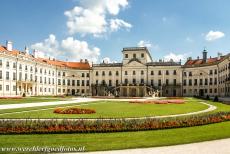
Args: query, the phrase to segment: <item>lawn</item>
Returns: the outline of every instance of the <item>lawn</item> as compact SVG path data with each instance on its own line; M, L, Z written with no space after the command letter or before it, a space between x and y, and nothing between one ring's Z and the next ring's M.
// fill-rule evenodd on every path
M16 99L10 98L4 99L0 99L0 105L9 104L15 104L28 103L43 102L48 102L59 101L68 100L68 98L52 97L24 97L26 98Z
M185 113L198 111L207 109L208 107L209 106L197 102L201 100L195 101L187 99L185 104L142 104L125 102L117 101L106 101L94 102L78 105L74 104L76 105L70 104L65 106L73 106L81 108L93 109L97 112L94 114L59 114L53 113L55 107L49 107L48 106L46 110L39 110L40 107L37 107L35 111L19 113L14 113L10 114L0 115L0 118L112 118L135 117L140 117L157 116L164 115L181 114ZM11 110L7 112L15 112L15 110ZM23 109L19 110L23 111ZM30 110L34 110L34 107L33 109ZM44 109L44 107L41 108Z
M229 122L225 122L200 126L183 128L156 130L147 131L125 132L108 133L72 134L43 134L21 135L0 135L0 140L5 142L0 142L0 147L31 147L35 146L46 147L57 147L61 146L70 147L75 147L84 146L87 151L109 150L135 148L140 148L171 145L190 143L212 140L226 138L230 138L230 120ZM154 115L177 114L196 111L206 109L208 106L197 102L205 102L216 106L217 109L210 112L230 111L230 105L228 105L192 98L186 98L186 104L169 104L165 105L159 104L131 104L127 102L113 102L109 101L95 102L91 102L79 104L74 104L58 105L59 106L68 106L73 105L79 107L78 105L83 108L91 108L96 110L98 114L90 115L90 117L107 116L111 117L136 116L149 116ZM35 111L17 114L1 115L0 118L19 118L32 117L49 118L53 117L60 118L67 118L89 117L89 115L59 115L53 114L53 109L57 107L57 105L40 107L5 110L0 110L0 112L11 112L27 110L42 109L48 109L46 110ZM207 112L202 114L208 114Z
M0 135L0 140L5 142L0 142L0 147L31 147L35 146L46 147L57 147L62 146L69 147L67 146L74 147L85 146L86 151L110 150L119 149L136 148L140 148L171 145L190 143L205 141L226 138L230 138L230 122L223 122L221 123L193 127L172 129L158 130L147 131L131 132L107 133L78 134L44 134L22 135Z

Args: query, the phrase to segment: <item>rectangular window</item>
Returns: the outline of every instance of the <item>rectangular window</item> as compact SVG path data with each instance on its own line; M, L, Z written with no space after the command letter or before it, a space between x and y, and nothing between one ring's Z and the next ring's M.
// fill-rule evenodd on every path
M158 74L159 75L161 75L161 71L159 69Z
M128 58L128 54L125 54L125 58Z
M14 61L13 66L13 68L16 68L16 63Z
M133 54L133 58L136 58L136 54Z
M10 65L8 60L6 63L6 67L9 68L9 64Z
M125 84L128 84L128 79L125 79Z
M33 81L33 76L34 75L30 74L30 81Z
M9 72L6 72L6 80L9 80Z
M208 85L208 79L206 77L205 81L205 85Z
M21 82L22 78L22 72L19 72L19 79Z
M86 81L82 80L81 86L85 86L85 82Z
M175 78L174 81L174 85L178 84L177 83Z
M194 79L194 85L197 85L198 84L197 79Z
M161 80L159 78L158 82L158 86L161 86Z
M141 58L144 58L144 53L141 53Z
M213 70L210 70L209 73L211 76L213 74Z
M151 80L151 84L153 87L154 83L154 80Z
M72 80L72 86L75 86L75 80Z
M25 74L25 80L27 80L27 74Z
M144 71L142 69L141 71L141 75L144 75Z
M177 73L175 69L173 72L173 75L177 75Z
M154 75L154 71L151 71L151 75Z
M6 85L6 91L9 91L9 85Z
M109 80L109 86L112 86L112 80Z
M203 85L203 81L204 80L200 79L200 85Z
M166 79L166 85L169 85L169 81L170 80Z
M89 80L86 81L86 86L89 86Z
M16 74L17 73L13 72L13 80L16 80Z
M184 87L185 86L187 85L187 81L185 79L183 82Z
M2 70L0 70L0 79L2 79Z
M167 69L166 71L166 75L169 75L169 71Z
M189 86L192 86L192 79L189 79Z
M119 82L120 81L116 80L116 86L118 86Z
M16 91L16 86L14 84L13 89L13 91Z
M40 77L40 83L42 83L42 77Z

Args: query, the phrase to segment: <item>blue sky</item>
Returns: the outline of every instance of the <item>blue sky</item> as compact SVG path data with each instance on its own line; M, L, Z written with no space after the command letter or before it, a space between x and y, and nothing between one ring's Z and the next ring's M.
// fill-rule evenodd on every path
M208 51L208 55L213 57L217 55L217 51L225 54L230 52L229 40L230 30L230 15L229 11L230 1L226 0L219 1L215 0L139 0L50 0L46 1L38 0L1 0L1 6L0 43L4 45L6 40L11 40L14 44L14 48L22 50L25 45L29 46L31 51L34 49L38 50L41 56L48 56L71 61L77 61L81 58L86 58L98 62L105 57L109 57L111 61L119 61L122 59L121 51L123 47L143 45L148 46L154 60L162 58L168 59L171 58L176 60L190 56L194 58L201 55L203 48L206 47Z

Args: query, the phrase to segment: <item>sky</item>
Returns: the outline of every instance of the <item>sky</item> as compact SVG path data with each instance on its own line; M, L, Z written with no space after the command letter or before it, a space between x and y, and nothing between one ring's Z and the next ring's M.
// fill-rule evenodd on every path
M81 59L87 59L95 63L99 63L103 60L110 62L120 62L122 59L122 47L128 47L147 46L154 60L164 59L166 61L172 59L175 61L186 61L187 57L197 58L197 56L202 56L203 49L206 48L209 56L216 57L218 52L225 54L229 53L230 49L230 13L229 8L230 4L229 0L164 0L46 0L1 0L0 27L0 44L5 45L6 40L13 40L13 48L23 51L25 46L29 47L31 54L35 49L40 57L48 57L70 61L78 61Z

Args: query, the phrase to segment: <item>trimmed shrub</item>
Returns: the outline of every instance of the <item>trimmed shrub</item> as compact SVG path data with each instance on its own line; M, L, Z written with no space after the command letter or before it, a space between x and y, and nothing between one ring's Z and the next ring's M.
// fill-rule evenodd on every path
M96 113L96 111L92 109L88 109L76 108L57 108L52 112L59 114L91 114Z
M222 122L230 120L230 112L218 112L220 113L215 113L207 115L200 115L185 117L180 117L157 119L158 118L135 119L128 120L124 119L114 119L116 120L104 119L87 120L79 119L69 119L37 120L0 120L0 134L26 134L31 133L29 134L36 133L93 133L97 132L98 133L110 132L133 131L151 130L164 129L174 128L189 127L203 125L214 123Z

